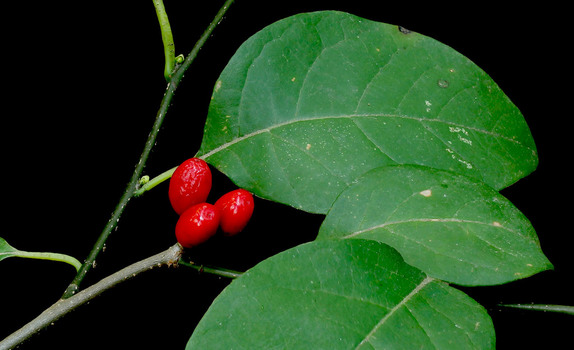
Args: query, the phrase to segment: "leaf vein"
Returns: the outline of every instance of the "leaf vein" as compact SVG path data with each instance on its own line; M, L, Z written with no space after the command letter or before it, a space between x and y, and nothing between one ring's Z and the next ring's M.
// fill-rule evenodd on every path
M312 117L294 119L273 125L239 136L232 140L223 144L200 156L200 158L205 159L238 143L255 136L269 132L272 130L291 125L296 123L323 120L338 119L361 118L393 118L413 120L423 123L424 122L435 122L456 127L463 127L470 130L488 135L493 137L498 138L521 145L521 142L510 137L474 127L446 121L438 119L425 118L389 113L374 113L370 114L354 114L334 116Z
M360 348L370 340L378 330L379 328L383 326L388 319L393 316L396 311L403 307L416 295L426 286L430 283L434 281L434 279L428 276L418 285L395 306L379 321L361 342L357 345L356 349Z

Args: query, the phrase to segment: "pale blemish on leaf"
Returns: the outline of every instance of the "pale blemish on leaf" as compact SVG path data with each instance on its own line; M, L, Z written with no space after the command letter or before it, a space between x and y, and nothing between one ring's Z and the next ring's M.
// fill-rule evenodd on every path
M469 134L467 130L465 128L459 127L455 127L449 126L449 131L452 133L457 133L458 138L460 141L469 145L472 145L472 141L468 138ZM467 137L465 137L461 136L463 135Z
M472 146L472 141L467 138L462 137L459 133L458 138L458 139L462 142Z
M467 136L469 135L468 131L464 128L460 127L455 127L449 126L449 131L453 133L462 133Z
M467 161L459 159L458 160L459 162L464 164L465 165L467 169L472 169L473 167L471 163Z
M449 82L447 80L441 79L437 81L437 83L440 88L448 88L449 86Z
M472 169L473 167L471 163L465 160L461 159L458 158L453 150L446 148L445 150L449 153L451 154L452 159L456 160L461 163L465 165L467 169Z
M220 89L222 85L222 81L220 80L218 80L215 85L214 89L214 93L217 93Z
M429 197L432 196L432 191L430 189L426 189L428 190L421 191L419 194L425 197Z

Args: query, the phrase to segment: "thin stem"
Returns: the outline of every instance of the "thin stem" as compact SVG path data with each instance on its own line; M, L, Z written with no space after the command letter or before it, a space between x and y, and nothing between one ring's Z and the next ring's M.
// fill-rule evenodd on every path
M170 105L178 85L183 78L184 74L196 57L199 51L221 20L234 0L227 0L212 21L184 61L174 72L158 111L154 124L146 142L144 149L130 180L111 217L76 276L63 294L64 299L69 298L77 292L81 283L88 272L91 268L99 253L103 248L106 241L117 225L122 214L126 206L133 196L139 184L139 180L150 153L155 143L159 131Z
M171 76L173 71L175 67L175 49L172 32L168 17L162 0L153 0L154 5L160 26L163 44L164 48L165 64L164 75L167 82L171 81Z
M213 31L222 20L234 0L226 0L225 2L216 15L205 31L199 39L186 58L180 67L176 71L172 76L172 79L177 76L179 82L188 68L195 59L200 50L211 35Z
M172 78L172 82L181 80L185 72L189 67L197 55L202 46L222 19L228 9L235 0L227 0L221 8L215 17L194 47L182 64L173 74ZM151 179L134 193L135 196L139 196L155 187L156 186L170 178L175 170L175 167L174 167Z
M215 267L211 267L202 265L198 265L192 262L188 262L183 260L179 260L179 265L189 267L194 269L201 273L207 273L212 274L223 277L230 278L234 279L240 277L243 273L231 270Z
M75 267L78 272L82 265L77 259L71 256L64 254L59 253L41 252L36 252L18 251L12 255L14 256L24 258L38 259L54 261L62 262L67 263Z
M130 265L119 271L105 278L93 285L67 299L61 299L43 312L33 320L0 342L0 350L12 349L26 340L39 331L48 326L69 312L91 300L106 290L139 274L157 267L176 265L182 253L182 249L180 245L176 244L165 251Z
M177 166L167 170L151 179L147 179L143 183L134 194L135 197L138 197L142 195L146 192L149 191L158 185L170 179L175 171ZM202 159L205 157L200 157L198 158Z
M153 178L147 182L137 190L133 195L137 197L150 190L161 183L169 179L175 171L176 167L175 167L168 170Z
M138 197L142 195L146 192L152 189L158 185L170 179L175 171L177 166L167 170L151 179L146 179L134 194L135 197ZM204 156L200 156L199 159L204 159Z
M80 269L82 264L75 258L71 256L65 254L48 252L34 252L22 251L17 249L13 247L4 239L0 236L0 260L7 258L13 257L26 258L48 260L62 262L67 263L75 267L77 272Z
M564 314L574 315L574 306L555 305L543 304L501 304L500 306L512 308L524 309L531 310L547 312L566 313Z

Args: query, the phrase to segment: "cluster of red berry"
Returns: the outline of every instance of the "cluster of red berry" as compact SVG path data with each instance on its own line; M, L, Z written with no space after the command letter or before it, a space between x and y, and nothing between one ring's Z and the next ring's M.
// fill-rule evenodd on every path
M180 216L175 228L176 238L183 247L190 248L204 242L214 235L220 226L225 235L232 236L242 231L252 216L254 205L253 195L244 189L239 189L226 193L213 204L206 203L212 184L212 175L207 163L199 158L190 158L177 167L171 178L169 186L169 197L172 207Z

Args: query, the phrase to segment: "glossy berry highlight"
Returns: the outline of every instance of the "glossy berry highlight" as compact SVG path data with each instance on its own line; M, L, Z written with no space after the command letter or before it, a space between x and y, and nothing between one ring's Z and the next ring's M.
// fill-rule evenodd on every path
M177 240L184 248L190 248L205 242L217 232L220 222L220 215L219 211L214 205L207 203L201 203L195 205L183 212L178 221L175 228L175 232Z
M226 194L216 201L215 205L218 209L221 216L220 221L220 226L225 235L230 236L237 234L243 230L251 218L254 208L254 200L252 194L242 188L226 193Z
M212 175L208 164L204 161L198 158L192 158L185 161L176 168L170 180L168 195L171 204L176 213L180 215L187 209L197 204L205 202L211 189L212 183Z

